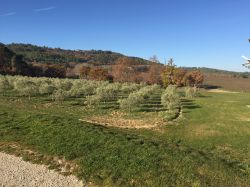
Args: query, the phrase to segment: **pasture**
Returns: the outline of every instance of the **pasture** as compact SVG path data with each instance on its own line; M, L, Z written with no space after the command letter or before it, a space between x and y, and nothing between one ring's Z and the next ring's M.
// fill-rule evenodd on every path
M2 87L0 99L0 150L6 152L18 155L29 161L48 165L52 169L58 170L65 174L74 174L82 180L95 185L106 186L250 186L250 107L250 93L214 93L203 90L195 97L185 97L182 90L178 90L179 99L171 96L171 100L176 101L165 105L162 100L165 90L155 85L151 86L131 84L112 84L105 82L75 82L58 80L39 79L26 83L22 77L11 77L6 79L9 84ZM56 83L61 89L56 88Z

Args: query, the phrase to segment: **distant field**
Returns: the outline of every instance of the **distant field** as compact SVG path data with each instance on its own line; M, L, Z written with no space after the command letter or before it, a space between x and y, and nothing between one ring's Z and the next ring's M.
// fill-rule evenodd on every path
M230 90L235 91L237 91L250 92L250 78L242 78L229 76L225 76L216 74L206 74L204 83L205 85L216 86L222 89Z

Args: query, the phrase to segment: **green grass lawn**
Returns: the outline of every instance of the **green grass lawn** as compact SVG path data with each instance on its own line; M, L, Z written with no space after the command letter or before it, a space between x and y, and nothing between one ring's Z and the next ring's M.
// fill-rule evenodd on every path
M191 100L183 100L183 113L178 122L166 124L166 126L156 130L148 129L143 130L111 128L85 123L78 120L89 115L105 115L116 108L103 109L99 108L88 110L84 107L82 99L70 99L60 104L52 102L45 97L21 98L9 94L0 97L0 144L14 143L46 155L60 156L77 163L79 168L76 174L79 178L93 182L98 185L119 186L250 186L250 109L245 105L250 105L250 93L214 93L202 92L202 96ZM154 103L146 103L141 108L155 107L160 109L157 98L152 97L152 102L156 99ZM145 110L136 113L138 118Z

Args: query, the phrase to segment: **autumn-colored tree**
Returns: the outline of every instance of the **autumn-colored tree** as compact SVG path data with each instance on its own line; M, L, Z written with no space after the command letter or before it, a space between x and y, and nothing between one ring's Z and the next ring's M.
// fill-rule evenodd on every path
M175 68L174 73L173 80L174 84L178 86L178 87L185 86L186 84L186 77L187 71L181 68Z
M65 78L66 74L66 70L64 66L58 65L47 65L43 67L44 69L44 76L48 77L52 77Z
M108 71L105 69L100 68L96 67L95 68L91 68L89 74L89 79L93 80L97 80L99 81L104 80L108 80L109 76Z
M186 77L187 85L192 86L198 87L199 86L203 83L204 79L204 75L198 70L194 70L189 72L186 74Z
M148 69L148 73L147 71L145 79L148 84L162 84L162 79L161 75L164 69L164 66L158 63L154 63L150 64L150 65Z
M112 66L112 73L114 80L114 81L123 82L134 82L136 80L136 76L135 63L130 59L126 57L121 57L123 58L119 58L115 64L115 65Z
M85 79L89 79L90 73L91 68L86 66L82 66L79 70L79 74L80 78Z
M174 75L176 67L172 58L170 58L167 65L166 65L164 70L163 71L161 75L162 76L162 80L164 87L167 87L169 85L174 85Z

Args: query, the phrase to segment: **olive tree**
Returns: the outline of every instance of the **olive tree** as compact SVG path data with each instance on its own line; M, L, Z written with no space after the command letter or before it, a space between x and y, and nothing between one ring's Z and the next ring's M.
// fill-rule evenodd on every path
M177 90L176 86L170 85L165 89L165 90L162 95L161 98L161 104L169 110L172 110L179 107L180 105L180 96L177 92Z
M6 77L2 76L4 77L0 77L0 92L3 92L10 88L10 85Z

